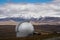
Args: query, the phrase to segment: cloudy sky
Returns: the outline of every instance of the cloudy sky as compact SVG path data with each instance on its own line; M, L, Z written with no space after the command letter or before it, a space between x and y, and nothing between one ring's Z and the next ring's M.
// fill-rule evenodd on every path
M38 18L42 16L45 17L45 16L56 17L60 17L60 0L0 0L0 18L13 17L18 17L31 18L31 17Z

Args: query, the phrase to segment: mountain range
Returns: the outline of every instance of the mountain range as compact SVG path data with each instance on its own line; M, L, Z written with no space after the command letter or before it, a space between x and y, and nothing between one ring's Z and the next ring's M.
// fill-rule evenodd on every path
M34 21L45 22L55 22L60 21L60 17L46 17L34 18L33 17L29 19L27 19L20 17L12 17L8 18L1 18L0 21L7 21L12 20L17 22L22 21Z

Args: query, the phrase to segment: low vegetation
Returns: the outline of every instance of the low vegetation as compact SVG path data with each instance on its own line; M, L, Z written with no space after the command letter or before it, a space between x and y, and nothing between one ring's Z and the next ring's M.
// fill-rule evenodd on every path
M15 32L14 33L15 29L14 31L15 26L7 25L9 26L6 25L2 26L1 24L0 26L0 32L2 29L2 33L3 32L7 34L1 34L1 31L0 33L0 40L42 40L55 37L60 37L60 33L54 32L56 31L50 32L48 32L38 29L35 30L37 31L41 34L39 35L35 35L27 37L25 37L17 38ZM8 32L14 32L12 33L8 34L10 33ZM8 36L9 34L10 36ZM8 29L7 30L7 28L8 28ZM10 31L10 29L11 29L11 30ZM11 34L12 35L10 35L10 34ZM14 35L13 36L13 34L14 34ZM1 37L2 36L4 37ZM6 36L8 37L5 37Z

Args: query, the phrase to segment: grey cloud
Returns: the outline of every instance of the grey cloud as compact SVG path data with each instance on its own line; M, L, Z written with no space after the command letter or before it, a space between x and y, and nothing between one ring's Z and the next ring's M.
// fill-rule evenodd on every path
M45 4L5 4L4 6L0 6L0 14L1 12L3 16L4 14L6 17L6 15L10 17L21 17L19 16L23 17L28 18L34 17L35 18L39 18L40 16L44 16L42 17L47 16L51 16L60 17L59 14L60 15L59 13L60 13L60 6L58 2L60 0L56 1L58 0L54 1L53 3ZM58 13L59 15L57 16ZM54 5L54 3L55 3L55 4Z

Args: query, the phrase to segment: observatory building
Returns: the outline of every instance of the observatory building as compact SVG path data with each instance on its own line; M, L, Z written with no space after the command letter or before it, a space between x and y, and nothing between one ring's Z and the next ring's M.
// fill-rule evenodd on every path
M33 35L34 31L34 29L33 25L29 22L22 22L24 23L19 23L16 27L15 32L16 30L16 36L19 37L26 37L30 35Z

